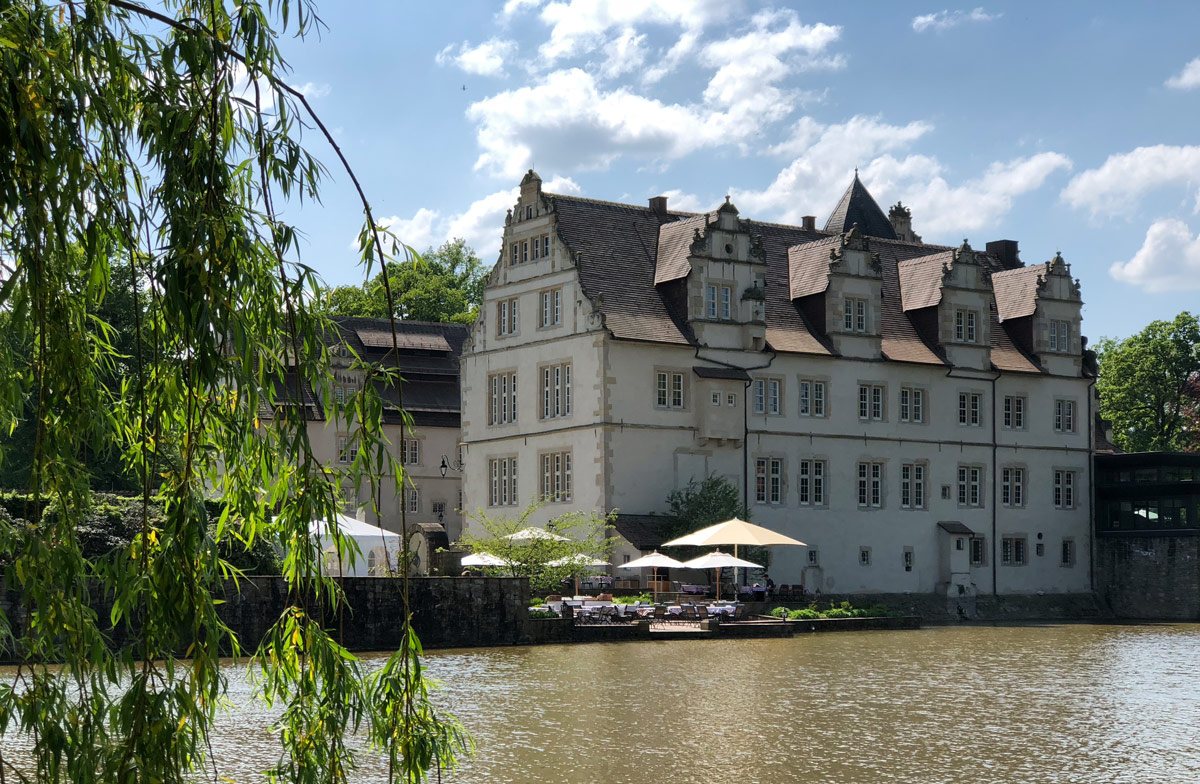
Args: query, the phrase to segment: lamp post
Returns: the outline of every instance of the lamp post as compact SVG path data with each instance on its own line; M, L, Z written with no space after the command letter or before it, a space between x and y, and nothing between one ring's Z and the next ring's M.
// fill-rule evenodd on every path
M455 460L451 461L446 454L443 454L441 458L441 462L439 467L440 473L443 478L447 477L447 472L451 469L457 472L461 472L464 467L463 463L459 460Z

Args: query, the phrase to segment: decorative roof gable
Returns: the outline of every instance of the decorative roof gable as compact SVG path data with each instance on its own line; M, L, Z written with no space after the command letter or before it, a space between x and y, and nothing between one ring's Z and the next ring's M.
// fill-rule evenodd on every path
M856 226L865 235L872 237L896 240L897 236L891 222L862 183L856 169L853 181L844 194L825 225L825 232L845 233Z

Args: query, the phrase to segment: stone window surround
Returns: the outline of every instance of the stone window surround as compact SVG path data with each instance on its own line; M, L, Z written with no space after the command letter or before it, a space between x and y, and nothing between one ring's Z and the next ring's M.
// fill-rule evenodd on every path
M855 403L857 418L859 422L888 422L888 401L887 382L879 380L858 379L855 391ZM874 417L874 389L880 389L879 397L881 404L881 414L879 418ZM863 387L868 388L867 399L867 416L863 418L861 404Z
M804 464L808 462L810 472L808 476L809 486L809 501L798 500L798 505L807 509L828 509L830 505L830 461L827 455L806 455L798 458L796 467L798 496L803 491L804 479L803 470ZM812 467L821 464L821 502L812 501L815 484L815 475Z
M987 466L981 463L958 463L955 467L955 502L960 509L982 509L986 507ZM970 492L972 486L971 475L972 470L978 470L978 503L971 503ZM964 470L967 472L964 480L960 476L960 472ZM966 492L965 502L963 498L963 488Z
M900 493L900 509L906 511L927 511L929 504L929 490L930 464L927 459L904 460L900 465L899 487ZM919 484L915 477L911 476L907 481L911 482L910 493L910 503L906 505L903 501L904 479L903 473L905 467L921 468L921 478L919 482L921 489L921 503L917 505L915 487Z
M736 280L717 277L704 277L701 287L701 311L699 320L704 321L726 323L737 320L739 303L737 297L738 285ZM716 316L709 316L707 291L710 286L715 287L715 301ZM727 318L722 315L722 288L727 288L729 292L730 306L730 313Z
M987 410L986 401L986 390L975 388L960 388L956 390L955 405L955 421L959 427L980 428L985 427ZM978 422L971 422L971 399L973 395L978 397ZM962 416L962 395L966 395L966 421L964 422Z
M830 419L833 400L831 394L831 377L825 374L821 375L801 373L795 375L797 402L797 416L815 419ZM823 384L823 414L812 413L815 399L815 384ZM802 413L800 401L801 388L804 383L809 383L809 398L810 413Z
M1030 557L1028 541L1029 537L1026 532L1008 532L1000 534L1001 547L1000 554L1000 566L1021 567L1028 566L1030 562ZM1004 556L1004 549L1006 542L1014 542L1011 557L1006 560ZM1018 540L1023 543L1021 555L1021 559L1017 561L1017 548L1015 544Z
M1024 508L1028 505L1030 472L1027 463L1005 463L1000 465L998 490L1000 494L1000 505L1006 508L1019 509ZM1008 502L1004 501L1004 470L1020 470L1022 474L1020 484L1021 503L1014 503L1011 494Z
M1010 431L1023 431L1027 429L1027 417L1029 410L1027 395L1004 395L1001 404L1001 428ZM1020 401L1019 405L1015 402L1013 404L1007 415L1008 401L1016 401ZM1011 418L1012 424L1004 424L1006 418ZM1020 423L1016 424L1019 417Z
M536 371L538 396L536 402L538 414L538 421L544 421L570 419L573 417L574 404L573 383L573 360L569 357L546 360L538 363ZM546 415L544 404L546 392L544 385L544 373L547 368L564 367L569 370L564 373L562 381L562 392L559 400L562 413Z
M917 383L902 382L898 390L897 407L897 413L898 421L908 424L925 425L930 424L930 391L928 386ZM921 400L921 416L919 420L913 418L913 401L915 392L920 392ZM904 408L901 404L901 397L906 389L910 392L909 411L907 418L904 414Z
M1053 432L1067 434L1074 434L1078 432L1080 406L1077 398L1071 397L1064 397L1054 396L1051 410L1052 426ZM1058 421L1059 417L1058 410L1060 403L1071 403L1071 428L1060 427Z
M652 386L650 396L654 410L664 412L670 411L677 412L688 412L692 407L689 400L691 368L672 366L655 365L652 369L651 382ZM682 377L682 406L671 406L671 374L677 374ZM658 404L658 376L663 373L667 374L667 405L663 406Z

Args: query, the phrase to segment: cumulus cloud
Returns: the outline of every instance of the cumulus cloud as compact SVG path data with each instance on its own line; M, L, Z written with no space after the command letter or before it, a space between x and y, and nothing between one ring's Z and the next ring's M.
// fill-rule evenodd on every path
M1110 275L1118 281L1135 285L1153 293L1200 289L1200 236L1193 237L1187 224L1177 219L1162 219L1154 222L1147 231L1143 245L1129 262L1116 262L1110 268Z
M540 19L551 27L549 38L539 49L542 57L549 65L560 59L587 53L601 47L607 41L609 30L625 30L647 24L674 26L693 31L700 30L720 13L725 6L717 0L701 0L695 3L684 0L641 0L635 3L628 0L561 0L543 6Z
M1200 57L1197 57L1186 64L1180 73L1167 79L1165 83L1165 86L1177 89L1192 89L1200 87Z
M319 99L327 96L331 93L331 89L330 85L323 83L308 82L302 85L293 85L294 88L307 98Z
M1200 181L1200 146L1182 146L1157 145L1137 148L1130 152L1109 156L1100 167L1082 172L1071 179L1061 196L1071 207L1088 209L1093 217L1118 214L1134 206L1139 198L1152 190L1171 184L1194 184Z
M699 212L719 206L714 204L704 204L696 194L687 193L679 189L671 189L662 192L660 195L667 197L669 210L687 212Z
M648 53L645 48L646 34L637 34L633 28L626 28L622 33L608 42L604 47L605 60L600 69L600 73L607 78L615 78L638 69L644 64Z
M434 57L438 65L453 65L468 73L484 76L505 76L505 62L517 52L517 44L512 41L494 38L472 47L466 40L456 47L452 44L445 47Z
M733 198L743 212L767 214L787 223L798 223L805 214L828 215L850 182L854 167L861 166L860 177L881 204L898 197L914 209L914 227L925 236L975 230L989 225L1010 211L1015 198L1042 185L1053 172L1071 166L1069 159L1055 152L991 164L982 175L953 187L946 179L942 164L934 157L918 154L895 156L933 129L922 121L897 126L872 117L857 116L844 123L823 125L808 117L797 123L790 139L773 149L796 155L765 190L732 190Z
M380 220L381 225L389 229L402 242L421 251L429 247L436 247L453 238L463 238L487 264L500 247L506 212L517 202L520 188L513 187L491 193L472 202L463 212L445 216L436 210L421 208L409 219L394 216ZM551 193L575 195L581 193L581 187L569 177L555 176L543 183L543 191ZM351 248L358 249L357 238L350 243Z
M726 145L744 146L759 136L765 127L812 99L812 93L785 89L780 83L795 71L817 67L839 67L839 58L828 56L828 47L841 36L840 28L823 24L803 25L792 10L757 14L748 33L708 43L696 55L715 71L699 101L692 103L669 103L642 95L625 85L612 88L599 86L594 75L579 67L552 71L530 85L498 93L471 105L466 115L476 124L480 153L475 166L497 176L514 177L533 164L533 150L537 150L537 163L555 168L603 169L625 153L666 162L698 150Z
M914 17L912 21L913 30L920 33L930 30L941 32L968 22L986 22L993 21L1001 17L1001 13L990 14L981 7L977 7L970 11L957 10L953 11L945 10Z
M643 73L642 79L645 84L651 84L656 83L677 69L680 64L696 49L700 39L700 33L693 31L685 31L657 63L647 68Z

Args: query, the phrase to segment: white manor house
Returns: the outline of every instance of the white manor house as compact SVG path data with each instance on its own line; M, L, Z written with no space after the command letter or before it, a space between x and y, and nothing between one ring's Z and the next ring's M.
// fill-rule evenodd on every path
M636 206L547 193L532 169L505 224L503 249L461 357L463 509L512 514L536 496L546 498L538 523L574 508L620 513L619 531L642 530L666 511L669 491L713 474L727 477L744 492L753 521L805 541L809 547L773 547L770 571L774 580L828 593L883 592L1006 593L1090 591L1093 368L1084 361L1079 284L1062 258L1025 267L1013 241L988 242L985 250L926 245L912 232L910 211L898 204L885 215L856 176L822 230L809 217L796 227L747 220L728 202L703 215L671 211L662 196ZM632 544L613 553L616 565L655 543L652 536L625 535Z

